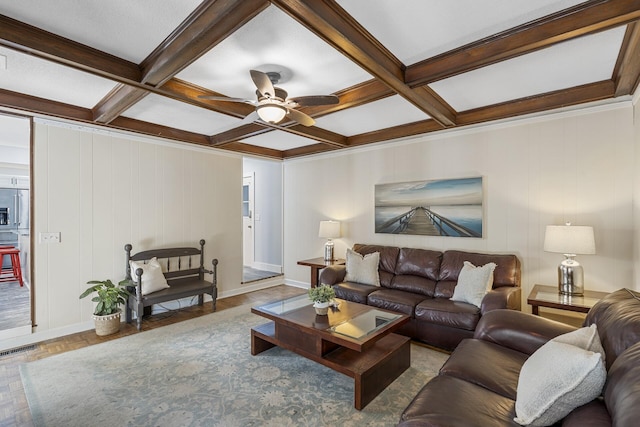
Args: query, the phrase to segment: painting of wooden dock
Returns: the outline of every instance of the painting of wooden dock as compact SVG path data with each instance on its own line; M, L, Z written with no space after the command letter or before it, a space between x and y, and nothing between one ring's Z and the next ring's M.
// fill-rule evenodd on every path
M482 177L435 180L375 185L375 233L406 234L440 236L469 237L481 238L483 234L483 189Z

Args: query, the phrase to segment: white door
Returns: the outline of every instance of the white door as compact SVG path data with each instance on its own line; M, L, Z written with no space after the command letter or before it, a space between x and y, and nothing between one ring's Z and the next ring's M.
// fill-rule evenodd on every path
M252 267L254 263L254 195L253 176L247 176L243 178L242 197L243 234L243 265Z

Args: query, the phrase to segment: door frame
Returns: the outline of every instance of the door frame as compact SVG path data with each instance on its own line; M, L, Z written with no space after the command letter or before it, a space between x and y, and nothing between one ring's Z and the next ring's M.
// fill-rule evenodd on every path
M248 184L248 200L246 201L248 204L248 228L245 224L245 217L243 213L242 233L243 259L243 266L253 267L255 263L255 172L250 175L244 175L242 185L242 203L245 204L244 195L244 187ZM245 247L248 238L250 242L250 249ZM249 259L245 259L247 254Z

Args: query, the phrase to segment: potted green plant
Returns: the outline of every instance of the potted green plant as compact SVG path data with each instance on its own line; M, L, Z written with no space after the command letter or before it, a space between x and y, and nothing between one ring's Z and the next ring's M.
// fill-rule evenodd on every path
M308 294L309 298L314 302L314 307L317 314L322 315L326 315L328 312L329 303L335 298L335 292L333 288L328 285L322 284L322 285L309 289Z
M121 316L120 306L126 303L127 299L130 295L125 286L130 283L128 280L124 280L115 285L110 279L100 281L95 280L87 282L87 284L93 285L84 291L79 298L81 299L91 294L96 293L97 295L91 299L97 303L93 316L96 332L100 336L109 335L118 332L120 328Z

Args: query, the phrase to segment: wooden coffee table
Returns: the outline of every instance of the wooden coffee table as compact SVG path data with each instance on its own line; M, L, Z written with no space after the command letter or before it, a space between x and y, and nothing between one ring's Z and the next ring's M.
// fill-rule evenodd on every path
M337 308L330 308L328 316L317 316L306 294L296 297L251 308L252 313L265 317L272 321L251 329L251 354L256 355L275 346L284 348L355 379L354 404L356 409L361 410L410 366L410 338L392 333L397 328L409 321L409 316L343 300L335 300L339 303Z

